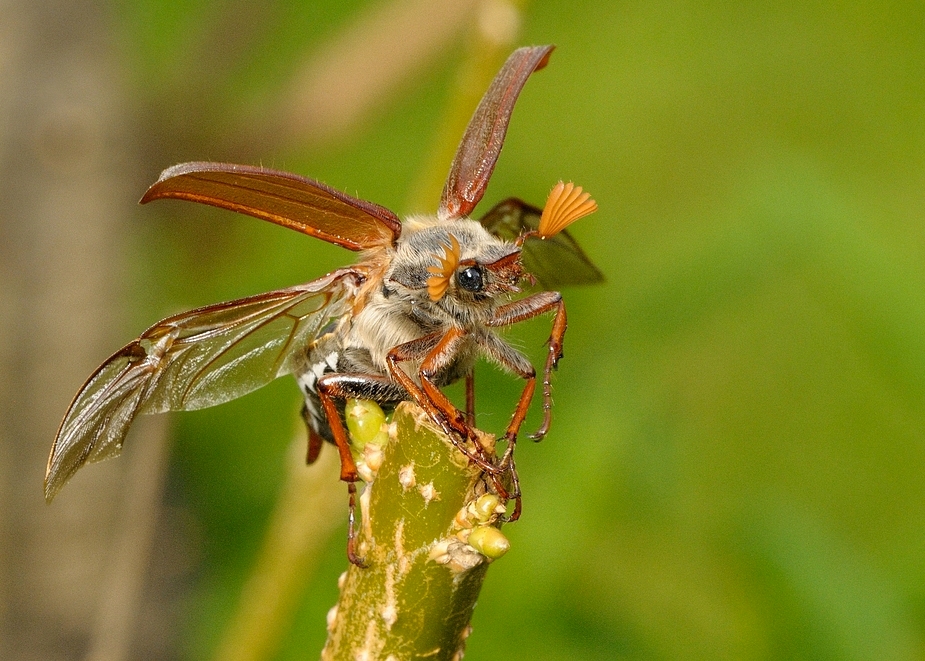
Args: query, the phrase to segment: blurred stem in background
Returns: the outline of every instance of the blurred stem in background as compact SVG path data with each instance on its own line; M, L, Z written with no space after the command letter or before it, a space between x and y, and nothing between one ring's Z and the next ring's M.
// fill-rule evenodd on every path
M324 451L316 464L310 467L305 466L305 438L295 438L288 456L286 482L279 496L254 567L243 589L236 611L229 622L215 657L217 661L254 661L273 658L278 650L281 638L286 635L303 589L309 580L322 550L335 530L340 530L346 515L346 488L338 481L339 467L337 455L331 447Z
M522 12L528 4L527 0L483 0L467 35L465 55L456 75L453 92L445 107L439 129L424 166L411 188L407 208L417 212L432 212L441 193L448 169L471 115L494 76L515 45L522 21Z

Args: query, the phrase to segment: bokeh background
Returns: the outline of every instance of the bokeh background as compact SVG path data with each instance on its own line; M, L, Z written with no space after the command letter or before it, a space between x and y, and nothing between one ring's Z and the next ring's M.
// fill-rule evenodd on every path
M40 495L45 457L68 400L95 366L148 325L172 312L310 280L352 258L348 252L250 218L168 201L140 209L133 203L164 167L191 159L260 163L308 175L402 213L434 210L427 173L449 167L439 145L473 52L508 52L521 43L557 43L550 66L529 80L482 208L512 194L540 204L556 179L573 179L595 195L601 211L575 225L574 234L607 276L606 285L566 291L570 323L565 358L556 377L554 429L541 445L523 444L518 461L526 493L524 518L506 529L514 549L492 567L475 615L466 659L922 659L925 649L925 9L919 2L657 2L448 0L197 1L0 0L0 656L4 659L210 659L221 653L280 493L304 450L297 389L289 378L217 409L146 420L134 431L122 458L83 470L49 508ZM267 625L266 659L316 658L344 559L344 494L327 462L328 495L304 504L303 530L320 547L299 560L289 616ZM516 381L485 366L479 373L480 425L500 430L519 391ZM548 320L513 330L511 336L539 361Z

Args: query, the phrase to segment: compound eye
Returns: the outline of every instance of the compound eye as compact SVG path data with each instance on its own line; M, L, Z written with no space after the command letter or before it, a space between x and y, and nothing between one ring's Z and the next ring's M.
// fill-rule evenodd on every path
M471 292L480 292L484 287L482 270L475 266L471 266L462 270L457 273L457 281L460 287Z

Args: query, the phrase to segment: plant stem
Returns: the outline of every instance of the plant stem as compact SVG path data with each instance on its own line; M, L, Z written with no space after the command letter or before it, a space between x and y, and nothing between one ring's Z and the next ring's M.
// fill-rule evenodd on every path
M351 566L341 578L341 597L329 616L329 637L321 658L325 660L384 659L458 659L461 655L475 603L490 560L464 541L475 528L506 541L493 525L503 510L493 495L486 495L484 476L429 420L419 408L407 402L400 405L389 428L389 442L382 448L381 465L361 497L362 513L358 549L368 565L364 567ZM482 445L494 445L490 438Z

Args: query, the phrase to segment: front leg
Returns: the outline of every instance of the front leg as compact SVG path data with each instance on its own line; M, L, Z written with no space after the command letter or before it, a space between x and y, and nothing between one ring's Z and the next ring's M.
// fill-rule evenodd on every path
M540 292L497 308L487 325L491 327L499 327L514 324L553 310L555 311L550 337L547 343L548 351L543 372L543 421L540 427L531 437L535 441L541 440L547 433L550 425L552 404L551 389L551 373L562 356L563 341L567 323L565 307L560 292ZM533 391L529 382L515 413L515 419L523 420Z
M454 327L444 333L437 332L400 345L389 351L386 360L391 377L403 386L412 397L451 440L459 450L482 470L493 475L502 470L491 461L468 422L466 414L456 408L437 386L434 381L442 369L450 365L457 354L460 343L466 336L465 332ZM419 371L420 385L399 365L403 362L421 360ZM465 445L467 440L472 441L474 450Z

